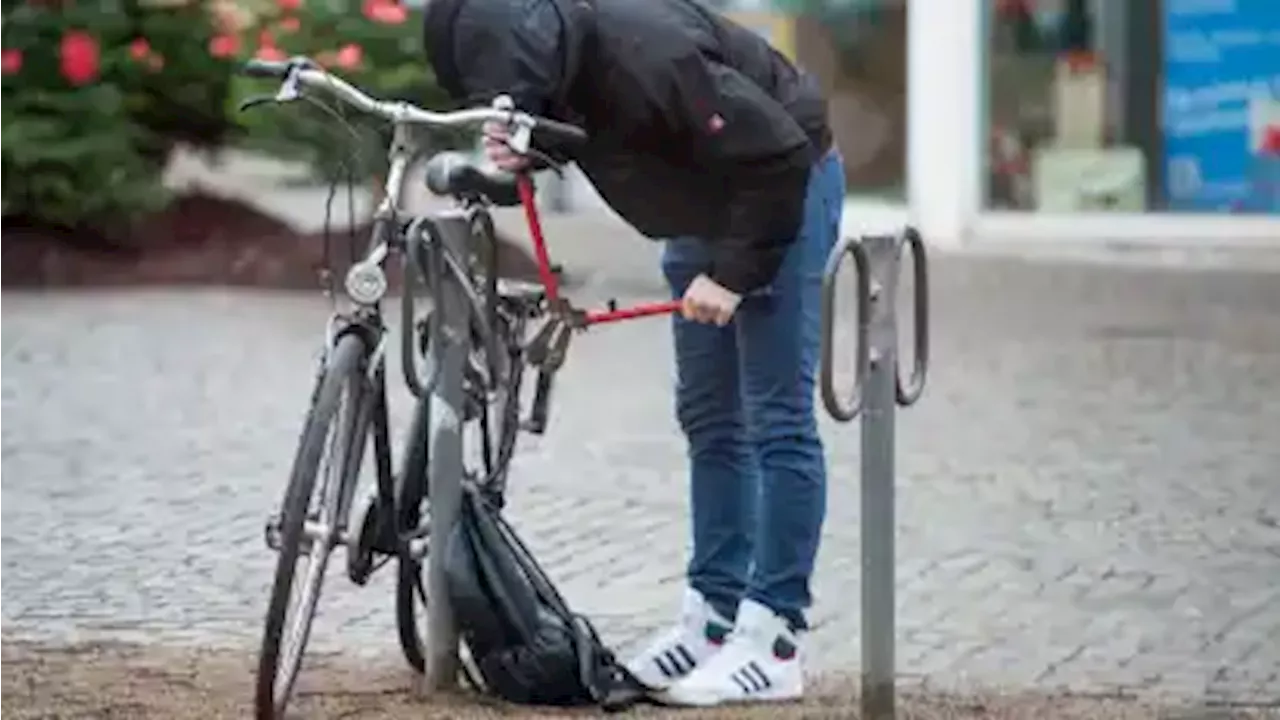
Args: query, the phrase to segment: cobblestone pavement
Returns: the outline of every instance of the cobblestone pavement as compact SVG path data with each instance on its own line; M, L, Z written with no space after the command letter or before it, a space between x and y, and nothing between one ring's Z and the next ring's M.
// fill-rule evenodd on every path
M934 367L925 399L899 416L900 670L944 685L1061 686L1093 691L1125 688L1241 702L1280 703L1280 276L1239 272L1155 272L942 257L934 264ZM251 648L257 639L273 559L261 542L261 521L281 493L311 381L312 359L328 305L318 298L267 292L155 292L3 295L3 567L3 621L6 635L56 642L104 638ZM513 482L513 509L519 525L577 605L598 618L606 637L627 649L677 607L686 535L683 447L670 413L671 356L666 324L660 320L595 331L578 339L561 381L550 436L524 442ZM811 642L814 670L852 670L858 659L858 433L855 425L825 424L833 474ZM316 649L395 656L389 575L360 590L334 576L313 641ZM625 288L637 296L656 287L651 277ZM398 390L396 416L403 422L407 409Z

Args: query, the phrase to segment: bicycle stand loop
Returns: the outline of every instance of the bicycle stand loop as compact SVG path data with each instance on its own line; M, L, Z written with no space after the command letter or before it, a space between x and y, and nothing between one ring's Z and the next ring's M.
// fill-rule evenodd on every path
M916 228L906 227L903 232L844 239L833 248L824 270L821 310L821 394L828 413L839 422L848 422L861 415L860 489L861 509L861 716L867 720L892 720L895 715L895 409L913 405L922 395L927 377L929 354L929 301L927 255L923 240ZM854 260L856 275L855 380L851 392L843 397L836 391L834 358L837 277L849 256ZM914 303L914 356L912 371L905 381L897 357L898 327L897 292L905 253L912 254Z
M914 350L912 372L906 385L902 385L902 372L895 372L895 392L898 405L905 407L913 405L923 393L927 377L929 356L929 284L928 265L923 238L914 227L906 227L897 261L901 262L901 249L908 250L912 256L913 284L914 296L913 300Z
M894 364L895 397L898 405L905 407L914 404L922 394L927 377L929 354L929 289L927 254L921 234L909 225L900 235L877 235L843 238L831 251L824 270L821 301L820 392L828 413L839 422L853 421L863 409L863 388L870 372L891 360ZM835 326L837 281L845 263L851 257L855 265L856 320L855 333L855 382L849 393L842 397L835 387ZM911 373L904 385L901 368L897 366L897 292L903 255L908 251L913 259L913 289L914 355Z
M829 414L839 422L849 422L857 416L861 409L861 394L864 370L869 365L868 318L867 310L870 305L870 274L866 250L855 237L840 240L830 253L825 267L822 284L821 311L820 385L823 402ZM847 401L842 401L835 388L834 346L835 342L836 287L840 270L848 256L855 260L856 304L857 320L855 337L856 347L856 379Z

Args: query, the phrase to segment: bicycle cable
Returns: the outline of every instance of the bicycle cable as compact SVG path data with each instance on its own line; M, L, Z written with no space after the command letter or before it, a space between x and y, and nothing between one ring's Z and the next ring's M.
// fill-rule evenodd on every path
M338 171L332 174L326 195L322 236L322 261L324 268L324 290L332 305L336 307L336 290L332 259L333 230L332 225L333 205L343 174L347 182L348 240L349 262L354 263L356 259L356 219L354 194L355 174L356 166L363 167L365 159L360 150L361 137L359 131L347 118L345 112L309 94L302 94L301 98L323 111L336 121L352 138L352 149L347 159L340 161Z
M341 178L342 170L346 173L348 192L349 243L353 256L355 241L354 179L352 159L349 157L338 165L340 172L335 173L329 184L326 195L322 236L323 289L330 302L331 310L336 307L337 298L332 263L332 208ZM308 95L301 95L302 99L325 112L338 122L340 126L352 136L354 148L350 154L356 156L355 162L360 162L359 151L359 134L343 114L319 99ZM326 454L321 471L325 477L332 469L330 464L333 459Z

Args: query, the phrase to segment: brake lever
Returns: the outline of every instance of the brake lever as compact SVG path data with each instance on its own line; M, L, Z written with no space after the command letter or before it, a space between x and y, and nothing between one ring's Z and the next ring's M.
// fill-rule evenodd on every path
M562 179L564 178L564 163L559 162L553 158L548 154L533 148L529 148L525 154L526 157L544 164L549 169Z
M508 139L499 139L500 142L514 153L521 157L539 162L545 165L547 169L552 171L563 180L564 176L564 168L567 163L558 161L548 154L531 147L523 151L518 150Z

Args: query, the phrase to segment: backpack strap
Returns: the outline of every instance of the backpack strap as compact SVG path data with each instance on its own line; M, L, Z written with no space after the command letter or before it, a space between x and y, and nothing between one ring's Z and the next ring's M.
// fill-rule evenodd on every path
M585 616L574 614L572 618L576 653L579 661L579 675L582 686L586 689L594 703L607 713L624 711L642 702L650 700L647 690L616 658L601 642L595 628Z

